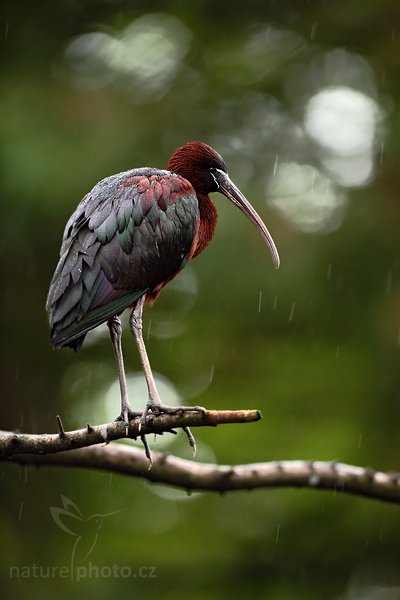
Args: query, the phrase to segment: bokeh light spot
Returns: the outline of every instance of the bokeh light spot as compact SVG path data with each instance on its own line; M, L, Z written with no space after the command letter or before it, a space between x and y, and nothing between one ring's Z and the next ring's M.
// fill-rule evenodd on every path
M267 191L267 200L270 205L274 206L287 221L306 233L325 233L336 229L342 221L343 210L346 203L346 197L343 192L337 189L330 179L311 166L294 163L282 163L277 166L275 174L268 182Z
M373 158L376 147L378 122L381 118L381 112L376 102L365 94L348 87L343 86L324 89L313 96L306 105L304 121L305 130L314 143L318 145L322 152L321 161L331 176L336 182L345 187L351 187L363 185L369 181L373 172L374 162Z
M96 32L87 33L73 39L65 50L65 58L72 70L75 86L83 88L98 89L114 84L125 92L133 102L138 104L154 102L162 98L173 81L190 46L191 34L187 27L177 18L159 13L145 15L134 21L119 34Z

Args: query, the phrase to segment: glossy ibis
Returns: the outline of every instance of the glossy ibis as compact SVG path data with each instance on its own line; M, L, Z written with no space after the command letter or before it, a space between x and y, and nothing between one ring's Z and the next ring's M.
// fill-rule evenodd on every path
M256 226L270 249L274 266L279 267L279 256L270 234L258 214L230 179L223 159L214 149L204 143L196 141L185 144L176 150L170 159L166 170L139 168L113 175L100 181L83 199L67 223L64 232L59 261L51 283L46 304L51 326L51 342L54 348L69 347L79 351L87 333L104 322L108 323L117 366L121 395L121 413L118 419L128 423L133 414L129 403L121 344L121 324L119 316L126 308L131 308L130 327L136 341L148 388L149 398L141 419L143 424L149 412L156 415L162 412L174 414L180 410L205 410L198 407L170 407L160 401L142 336L142 312L145 301L153 302L158 296L163 286L173 279L188 262L203 251L213 236L217 218L217 211L209 196L211 192L220 192L236 205ZM193 441L190 431L186 430L189 440Z

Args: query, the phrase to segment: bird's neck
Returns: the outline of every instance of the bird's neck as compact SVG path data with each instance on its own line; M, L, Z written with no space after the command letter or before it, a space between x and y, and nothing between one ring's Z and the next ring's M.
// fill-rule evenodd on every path
M201 253L212 239L217 221L217 210L214 204L211 200L208 195L198 194L197 195L198 199L199 213L200 218L199 223L197 242L193 257L194 257Z

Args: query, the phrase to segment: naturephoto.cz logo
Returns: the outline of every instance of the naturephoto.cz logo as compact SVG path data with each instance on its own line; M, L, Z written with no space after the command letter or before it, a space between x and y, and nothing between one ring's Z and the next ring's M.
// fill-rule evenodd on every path
M96 545L105 519L123 511L120 510L104 513L95 513L85 517L76 504L65 496L61 495L62 506L53 506L49 508L50 514L56 525L65 533L72 537L72 546L69 564L63 565L41 565L35 564L19 566L15 565L9 567L9 577L22 579L37 578L49 579L54 578L70 578L73 583L86 578L97 578L101 579L116 578L156 578L156 566L142 565L135 567L113 563L100 566L88 560Z
M85 565L64 566L52 565L39 565L9 566L9 578L28 579L70 578L74 582L78 582L84 579L91 578L102 579L121 578L126 579L133 578L152 579L157 577L156 566L142 566L135 568L128 565L121 565L117 564L97 566L90 561Z

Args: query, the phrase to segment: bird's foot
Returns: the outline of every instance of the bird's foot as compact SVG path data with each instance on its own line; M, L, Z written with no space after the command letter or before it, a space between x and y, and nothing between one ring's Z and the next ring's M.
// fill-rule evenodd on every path
M145 425L148 418L155 417L163 413L173 415L186 412L198 412L205 416L207 412L205 408L200 406L172 406L161 403L155 403L149 400L141 416L140 423L140 428ZM181 427L189 439L188 440L193 452L194 457L196 453L196 441L189 427Z
M203 415L207 415L207 411L204 407L198 406L172 406L164 404L160 402L149 401L146 406L141 416L140 423L141 421L141 427L145 425L148 417L154 416L156 417L162 414L176 415L177 414L187 412L199 412Z
M134 411L129 407L124 407L121 412L114 420L114 422L125 422L126 436L128 436L129 428L129 422L137 418L142 416L143 413ZM145 454L149 461L149 469L151 469L153 462L151 452L145 435L140 435L140 438L144 447ZM139 422L139 431L142 424Z
M129 428L129 422L140 417L139 426L139 432L144 424L145 426L147 420L162 414L168 414L173 415L186 412L198 412L204 415L207 413L206 408L199 406L172 406L161 403L156 403L149 401L143 412L132 411L130 407L123 407L120 414L113 420L116 422L124 422L126 427L126 436L128 436ZM190 428L186 426L182 428L186 435L193 452L194 457L196 453L196 442ZM144 447L146 456L149 461L149 470L153 463L151 453L145 434L141 434L140 437ZM176 433L175 431L171 430L171 433Z
M129 422L134 419L142 416L142 412L138 412L132 411L130 407L123 407L120 414L113 420L116 422L121 422L121 421L125 423L125 426L126 436L128 436L129 426Z

